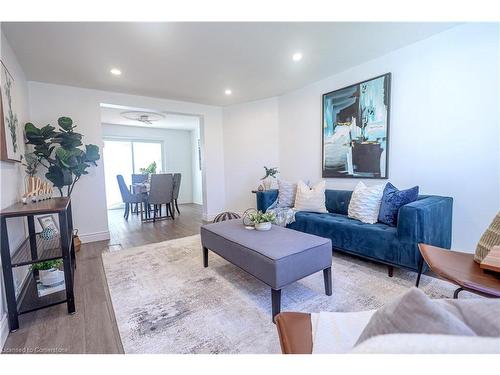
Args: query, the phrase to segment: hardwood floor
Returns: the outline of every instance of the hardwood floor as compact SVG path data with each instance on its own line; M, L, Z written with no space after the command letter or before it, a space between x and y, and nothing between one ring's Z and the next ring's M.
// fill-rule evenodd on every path
M200 225L203 223L201 206L193 204L180 205L181 214L173 220L162 220L155 223L142 223L137 215L131 214L127 222L123 217L123 210L108 210L109 227L111 240L84 244L77 254L77 269L75 275L75 288L76 314L68 316L65 304L56 306L20 316L20 330L9 334L3 349L4 353L123 353L123 349L118 331L102 264L101 253L105 251L118 251L123 248L127 248L198 234Z

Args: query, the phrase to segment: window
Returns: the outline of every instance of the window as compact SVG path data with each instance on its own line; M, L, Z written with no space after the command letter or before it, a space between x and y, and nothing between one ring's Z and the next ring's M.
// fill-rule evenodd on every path
M116 176L122 175L128 188L131 184L131 175L134 173L140 173L140 169L148 167L152 162L156 162L158 173L163 171L163 143L160 141L148 141L117 139L105 139L103 152L105 171L106 195L108 209L114 208L118 208L122 206L122 199Z

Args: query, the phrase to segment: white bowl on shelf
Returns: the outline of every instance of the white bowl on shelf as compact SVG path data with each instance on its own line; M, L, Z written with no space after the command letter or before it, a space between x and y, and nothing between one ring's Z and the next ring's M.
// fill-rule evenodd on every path
M39 279L42 284L43 285L48 287L61 283L64 279L64 272L54 268L51 269L47 270L40 270L39 273Z

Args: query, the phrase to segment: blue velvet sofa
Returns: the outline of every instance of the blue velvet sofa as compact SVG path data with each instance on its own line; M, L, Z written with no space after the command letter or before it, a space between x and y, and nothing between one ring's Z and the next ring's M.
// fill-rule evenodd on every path
M424 243L444 248L450 248L451 244L453 199L449 197L422 195L415 201L400 208L396 228L382 223L368 224L347 217L352 191L338 190L326 190L326 207L329 213L296 212L296 221L288 226L289 228L331 239L334 250L352 254L389 265L389 275L392 276L392 266L400 267L421 272L426 269L418 248L418 243ZM277 198L278 193L276 189L256 193L257 201L257 209L264 212Z

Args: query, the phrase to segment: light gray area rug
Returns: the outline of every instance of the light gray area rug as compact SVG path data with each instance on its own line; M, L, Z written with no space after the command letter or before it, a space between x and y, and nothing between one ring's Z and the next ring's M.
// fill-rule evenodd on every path
M103 253L103 263L125 353L280 353L276 327L271 321L271 300L269 287L213 253L209 254L209 268L202 268L202 253L199 235L113 252ZM323 311L359 311L377 308L403 293L415 284L416 273L394 269L394 278L387 277L387 267L345 255L335 254L333 258L333 294L330 298L324 294L323 274L319 272L284 288L282 292L282 311L318 312ZM452 284L423 275L420 288L433 298L451 298L455 288ZM463 292L460 297L471 298L470 294Z

